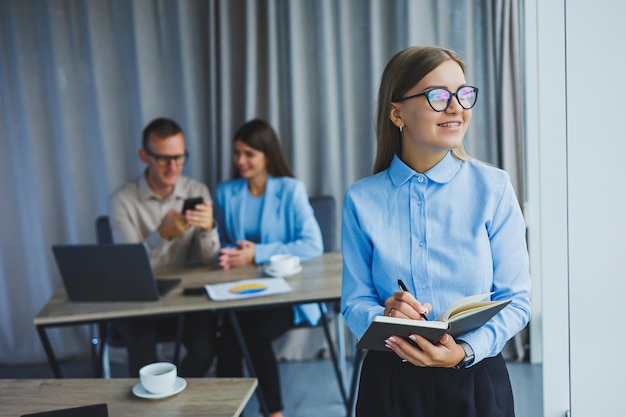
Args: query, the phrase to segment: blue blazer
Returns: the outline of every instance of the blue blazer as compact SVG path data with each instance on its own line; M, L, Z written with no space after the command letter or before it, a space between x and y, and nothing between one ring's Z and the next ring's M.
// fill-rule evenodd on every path
M255 244L255 264L261 264L267 262L270 256L277 254L289 254L297 256L304 260L320 256L323 252L323 242L320 228L316 219L303 183L293 177L276 177L268 176L265 192L265 200L262 208L260 230L260 243ZM223 182L217 186L215 216L222 245L232 244L245 239L244 219L246 214L245 195L247 191L247 179L236 179ZM294 306L294 323L299 324L305 320L314 325L318 324L321 314L317 303Z
M270 256L277 254L289 254L297 256L304 260L320 256L323 252L323 243L321 231L316 219L303 183L292 177L276 177L269 176L266 184L264 205L262 209L260 229L260 243L255 245L255 263L260 264L268 262ZM222 245L232 244L245 239L244 230L244 222L246 213L245 198L247 192L247 179L237 179L221 183L218 187L216 196L217 204L215 211L215 216Z

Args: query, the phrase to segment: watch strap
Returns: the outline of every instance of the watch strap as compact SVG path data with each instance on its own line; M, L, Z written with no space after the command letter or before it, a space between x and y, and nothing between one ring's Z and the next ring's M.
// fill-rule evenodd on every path
M473 364L475 356L473 349L467 342L462 340L457 342L463 349L465 353L465 357L453 369L463 369L467 368Z

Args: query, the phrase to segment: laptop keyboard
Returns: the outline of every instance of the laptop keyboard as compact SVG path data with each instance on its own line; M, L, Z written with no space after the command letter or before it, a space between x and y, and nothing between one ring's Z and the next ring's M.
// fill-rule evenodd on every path
M181 279L177 278L172 278L170 279L157 279L156 281L157 285L157 289L160 295L163 296L167 294L181 282Z

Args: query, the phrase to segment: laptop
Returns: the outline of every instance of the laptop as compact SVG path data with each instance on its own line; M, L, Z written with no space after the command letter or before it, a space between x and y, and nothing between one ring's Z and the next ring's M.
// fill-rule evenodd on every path
M108 417L108 411L107 404L104 403L98 404L62 409L55 410L22 415L21 417L96 417Z
M151 301L160 299L180 283L180 278L160 279L155 279L146 248L142 242L134 244L99 244L53 245L52 250L70 301Z

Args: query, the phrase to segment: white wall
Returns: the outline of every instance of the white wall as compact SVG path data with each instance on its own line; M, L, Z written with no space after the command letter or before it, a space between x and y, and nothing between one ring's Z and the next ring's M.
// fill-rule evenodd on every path
M623 360L626 347L626 325L617 323L610 317L622 317L626 293L626 224L624 213L626 202L625 168L626 144L626 101L619 96L625 85L626 65L626 25L626 3L622 0L596 0L592 2L568 1L566 12L568 188L569 260L571 391L572 417L626 415L624 400L625 390Z
M533 361L540 357L543 363L543 387L544 417L563 417L569 408L569 340L567 287L568 283L567 205L566 111L564 6L562 2L529 0L525 4L526 29L526 92L528 184L529 188L526 212L533 284L533 317L531 323L531 352Z
M543 366L544 370L544 417L562 417L569 408L573 417L624 415L623 351L626 344L626 327L607 318L620 316L626 293L626 222L622 213L626 202L623 165L626 152L626 101L619 97L626 71L626 48L622 43L626 36L626 3L621 0L565 0L561 1L527 1L528 93L529 169L533 170L529 198L532 227L528 237L532 253L536 250L540 255L533 262L534 279L539 283Z

